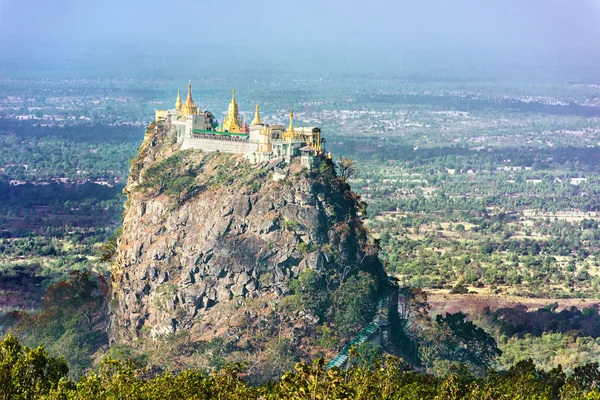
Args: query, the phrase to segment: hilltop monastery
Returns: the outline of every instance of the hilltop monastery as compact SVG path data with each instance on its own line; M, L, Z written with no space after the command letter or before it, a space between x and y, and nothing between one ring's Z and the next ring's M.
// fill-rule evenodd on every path
M156 121L170 124L176 128L178 141L181 145L181 149L197 149L207 152L218 152L241 154L253 163L263 162L276 158L285 158L288 162L295 157L301 157L301 164L310 169L318 167L323 159L330 156L325 154L323 147L324 140L321 136L321 130L317 127L293 127L293 109L289 113L290 122L286 130L283 125L267 125L262 121L257 103L254 117L250 125L244 122L240 117L234 91L223 124L219 125L211 112L201 110L194 102L192 98L192 88L189 84L186 101L182 103L179 91L174 110L156 110Z

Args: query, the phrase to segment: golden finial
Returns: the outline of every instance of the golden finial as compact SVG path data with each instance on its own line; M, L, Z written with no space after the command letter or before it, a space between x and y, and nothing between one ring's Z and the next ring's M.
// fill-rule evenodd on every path
M235 89L232 89L232 102L235 102Z
M259 106L257 102L255 109L255 115L251 125L261 125L263 124L259 113Z
M294 118L293 110L293 106L290 110L290 115L289 113L290 118L290 122L288 130L292 131L294 130L293 125L293 116Z
M175 107L178 110L180 110L182 106L182 104L180 95L180 91L178 88L178 93L176 102Z

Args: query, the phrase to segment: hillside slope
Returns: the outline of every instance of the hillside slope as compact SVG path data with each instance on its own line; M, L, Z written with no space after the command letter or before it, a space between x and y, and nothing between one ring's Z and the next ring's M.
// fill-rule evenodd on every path
M359 208L364 206L346 183L336 175L333 163L327 161L319 171L307 171L297 162L286 164L280 160L253 166L240 156L191 150L180 151L168 126L152 124L148 129L137 159L132 164L130 177L125 192L128 197L113 275L112 314L111 336L113 343L130 342L138 338L156 338L183 331L195 339L209 340L224 333L233 342L249 337L258 328L262 337L287 335L297 345L318 326L337 327L340 335L358 332L373 313L377 292L385 280L385 272L377 256L377 248L368 243L366 230L359 216ZM278 320L270 325L269 318Z

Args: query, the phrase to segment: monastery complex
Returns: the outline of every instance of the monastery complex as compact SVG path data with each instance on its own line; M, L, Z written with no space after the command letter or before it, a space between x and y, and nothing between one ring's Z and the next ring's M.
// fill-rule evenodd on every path
M289 122L287 129L282 125L268 125L262 121L257 103L254 117L249 126L240 118L234 90L227 114L221 126L211 112L201 110L194 102L192 98L192 88L189 84L186 101L182 103L179 91L174 110L156 110L156 121L170 124L176 128L178 141L181 145L181 149L197 149L207 152L218 152L241 154L253 163L268 161L274 158L285 158L288 162L295 157L301 157L301 164L310 169L318 167L323 159L331 156L325 153L323 146L324 140L321 135L321 129L317 127L294 127L293 120L293 110L290 111Z

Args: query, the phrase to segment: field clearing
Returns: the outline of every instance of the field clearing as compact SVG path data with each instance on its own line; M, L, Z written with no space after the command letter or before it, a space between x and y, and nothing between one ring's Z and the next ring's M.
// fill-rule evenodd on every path
M544 235L536 233L532 233L531 235L517 234L512 236L513 239L520 240L528 239L540 241L548 241L553 239L554 238L550 235Z
M431 314L438 314L447 312L454 313L461 311L470 314L480 312L488 305L492 311L504 307L513 307L517 305L525 305L529 310L534 310L554 303L558 303L558 311L574 306L580 309L596 305L600 306L600 300L588 298L582 299L531 298L511 295L497 295L485 293L469 294L450 294L448 290L427 290L428 301L431 306Z
M543 218L548 218L567 221L572 222L577 222L581 221L585 219L600 219L600 212L569 211L545 212L538 210L527 209L522 211L523 217L536 219Z

